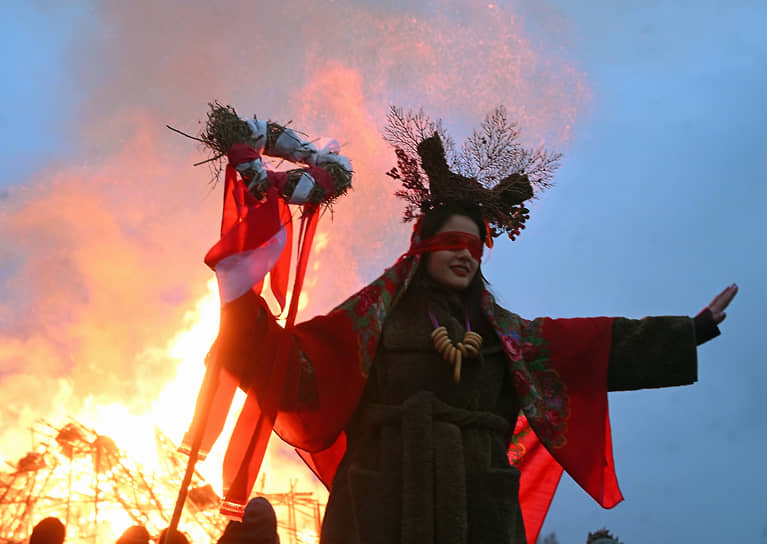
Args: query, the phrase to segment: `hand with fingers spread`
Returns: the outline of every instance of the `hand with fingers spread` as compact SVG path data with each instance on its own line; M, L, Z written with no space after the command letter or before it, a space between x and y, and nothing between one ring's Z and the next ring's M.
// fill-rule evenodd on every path
M715 325L721 322L726 318L726 314L725 310L738 292L738 286L734 283L733 283L716 296L706 308L711 310Z

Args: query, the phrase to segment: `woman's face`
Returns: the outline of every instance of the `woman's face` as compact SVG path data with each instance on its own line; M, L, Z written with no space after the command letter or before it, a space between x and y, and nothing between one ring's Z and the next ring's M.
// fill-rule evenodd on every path
M466 289L471 283L479 267L479 262L473 258L468 249L459 249L455 250L441 250L432 252L427 255L427 272L432 279L443 286L458 290ZM478 227L471 218L461 215L452 215L440 229L437 233L452 231L464 232L479 237Z

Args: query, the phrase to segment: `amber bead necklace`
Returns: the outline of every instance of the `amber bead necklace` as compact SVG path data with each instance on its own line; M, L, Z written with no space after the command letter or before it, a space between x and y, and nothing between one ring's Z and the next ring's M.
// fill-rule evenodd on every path
M429 309L429 315L435 328L431 334L431 338L436 350L453 368L453 379L456 384L460 383L462 360L465 358L474 358L478 355L483 339L481 335L471 330L470 323L467 312L465 316L466 330L462 341L457 342L453 342L449 336L445 326L440 325L431 309Z

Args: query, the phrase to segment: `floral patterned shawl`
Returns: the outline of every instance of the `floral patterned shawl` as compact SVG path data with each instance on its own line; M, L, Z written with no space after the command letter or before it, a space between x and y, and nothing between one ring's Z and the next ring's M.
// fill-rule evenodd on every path
M246 403L231 438L224 464L225 505L222 511L236 515L247 501L257 477L268 434L263 431L263 418L257 416L269 395L282 390L281 407L273 421L274 431L295 449L329 489L346 446L345 427L358 404L377 349L385 319L400 295L408 288L419 263L419 256L402 258L384 274L329 313L284 330L274 321L260 296L252 292L223 307L220 333L210 356L220 358L221 375L218 382L222 402L215 404L203 437L203 451L216 439L221 427L218 414L226 415L229 399L246 366L258 366L260 387L251 386ZM526 320L498 306L489 291L484 293L481 309L501 341L524 415L518 418L508 458L522 471L519 496L528 540L534 543L564 468L601 506L610 508L622 500L614 470L607 401L607 375L613 318L539 319ZM269 321L260 330L254 324Z
M622 500L614 470L607 401L607 376L612 324L612 318L549 319L525 320L497 305L492 295L485 291L481 309L498 335L508 359L509 370L524 413L518 420L508 458L521 469L520 499L529 542L534 542L564 468L601 506L610 508ZM329 489L346 444L343 428L356 407L373 362L385 319L397 299L409 286L418 264L418 257L402 259L377 279L329 313L297 326L294 331L298 356L311 374L310 390L319 392L313 409L284 412L278 415L274 428L280 437L295 446L302 457Z

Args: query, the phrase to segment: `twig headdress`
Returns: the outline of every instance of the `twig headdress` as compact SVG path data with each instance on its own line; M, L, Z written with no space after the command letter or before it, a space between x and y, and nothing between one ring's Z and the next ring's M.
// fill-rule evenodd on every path
M539 149L524 148L517 140L519 133L517 125L509 120L505 109L499 106L485 118L479 130L475 130L463 145L460 152L456 151L453 141L446 133L440 121L431 121L422 111L405 113L399 108L391 107L383 136L395 149L398 165L386 174L400 182L403 187L394 193L407 202L403 220L407 222L432 209L454 200L468 201L479 206L492 238L506 232L512 241L518 236L529 216L529 209L523 204L535 196L535 189L542 190L550 186L554 171L558 168L561 154Z

